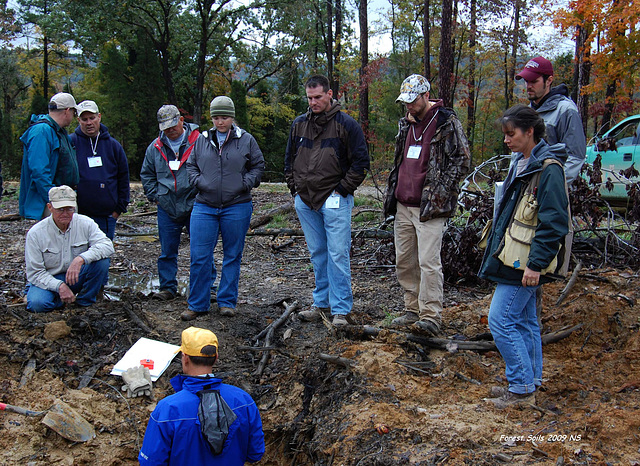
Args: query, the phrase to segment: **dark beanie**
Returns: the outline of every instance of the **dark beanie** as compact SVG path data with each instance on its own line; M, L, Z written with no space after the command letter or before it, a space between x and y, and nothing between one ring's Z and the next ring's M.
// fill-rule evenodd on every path
M218 96L211 101L210 108L210 113L212 118L216 116L227 116L235 118L235 107L232 99L226 96Z

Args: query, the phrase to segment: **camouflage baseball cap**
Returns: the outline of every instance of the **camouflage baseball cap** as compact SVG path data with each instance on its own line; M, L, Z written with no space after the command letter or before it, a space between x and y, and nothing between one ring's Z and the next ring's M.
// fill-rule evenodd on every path
M167 129L177 125L180 119L180 113L177 107L173 105L164 105L158 110L157 114L157 118L159 126L160 131L163 131Z
M400 102L406 104L411 103L417 99L421 95L430 91L430 82L424 77L417 74L413 74L406 78L401 85L400 94L396 100L396 102Z

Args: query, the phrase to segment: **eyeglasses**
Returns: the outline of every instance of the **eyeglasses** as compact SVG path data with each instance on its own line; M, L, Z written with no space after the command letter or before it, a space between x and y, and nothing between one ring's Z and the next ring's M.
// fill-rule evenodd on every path
M56 210L59 212L68 213L74 213L76 209L74 208L76 207L64 207L55 209Z

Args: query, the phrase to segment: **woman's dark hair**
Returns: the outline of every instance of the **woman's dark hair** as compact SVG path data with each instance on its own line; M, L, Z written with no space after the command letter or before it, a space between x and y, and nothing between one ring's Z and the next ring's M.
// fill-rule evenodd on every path
M535 142L538 143L545 135L546 126L544 121L536 111L530 107L522 104L518 104L505 111L503 115L498 121L499 125L504 129L511 129L518 128L525 131L532 127L534 129L533 136Z

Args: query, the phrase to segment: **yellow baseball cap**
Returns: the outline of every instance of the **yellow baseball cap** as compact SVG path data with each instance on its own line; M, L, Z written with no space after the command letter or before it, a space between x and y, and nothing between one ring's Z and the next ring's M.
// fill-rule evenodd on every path
M181 347L177 350L189 356L213 357L213 355L202 354L202 349L206 346L212 345L216 347L216 354L218 347L218 340L216 335L212 331L205 329L193 327L190 327L182 331L181 342Z

